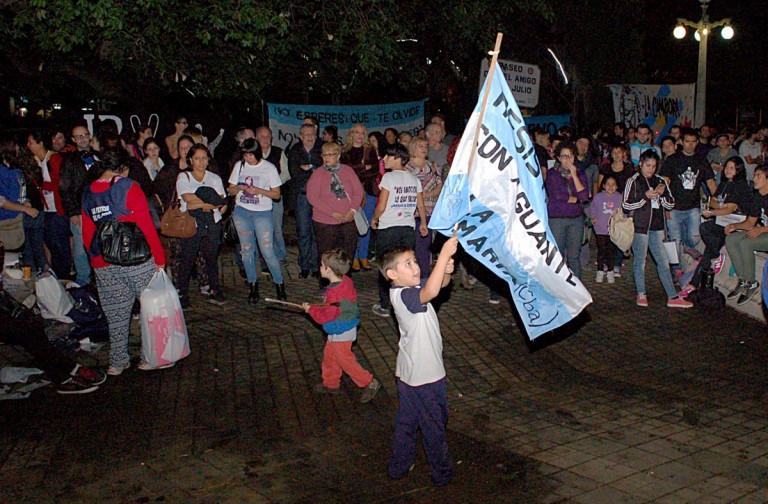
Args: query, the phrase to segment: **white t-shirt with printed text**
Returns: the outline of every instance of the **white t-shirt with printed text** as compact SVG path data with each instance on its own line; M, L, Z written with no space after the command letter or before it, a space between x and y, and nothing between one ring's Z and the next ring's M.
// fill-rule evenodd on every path
M238 162L234 167L229 180L229 184L236 185L243 185L251 187L258 187L262 189L269 190L281 186L282 182L277 170L273 164L263 159L256 165L245 164ZM268 211L272 209L273 200L265 195L255 195L249 194L244 191L240 191L236 196L236 205L244 208L250 211Z
M422 192L422 184L416 176L404 170L393 170L383 175L380 187L389 191L389 196L385 210L379 219L378 229L384 229L399 226L408 226L414 229L415 225L414 214L417 208L418 194Z

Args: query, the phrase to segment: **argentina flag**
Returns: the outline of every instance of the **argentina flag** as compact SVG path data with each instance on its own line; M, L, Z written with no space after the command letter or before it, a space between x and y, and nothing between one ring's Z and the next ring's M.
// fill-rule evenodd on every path
M593 300L587 290L568 268L565 259L558 249L549 228L543 179L522 115L497 63L493 73L487 105L480 124L483 97L478 102L462 137L442 191L428 226L448 236L457 224L459 240L465 251L507 282L514 302L531 340L561 326L575 317ZM479 127L480 131L476 149L473 140ZM469 171L470 157L473 165Z

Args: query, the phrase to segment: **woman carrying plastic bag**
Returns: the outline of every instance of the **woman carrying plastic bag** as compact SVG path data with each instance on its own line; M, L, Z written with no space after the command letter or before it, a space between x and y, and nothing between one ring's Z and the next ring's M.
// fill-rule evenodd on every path
M164 270L158 270L141 295L141 325L143 356L147 365L154 369L167 367L190 354L188 334L178 293Z
M120 148L104 152L100 160L91 167L88 174L90 183L84 190L82 204L82 225L84 244L95 272L100 301L109 325L110 342L108 375L117 376L130 367L130 356L128 352L128 342L133 302L140 297L157 271L162 271L166 262L163 249L149 211L146 198L138 183L126 177L128 170L128 154ZM143 358L138 368L142 370L151 370L159 368Z

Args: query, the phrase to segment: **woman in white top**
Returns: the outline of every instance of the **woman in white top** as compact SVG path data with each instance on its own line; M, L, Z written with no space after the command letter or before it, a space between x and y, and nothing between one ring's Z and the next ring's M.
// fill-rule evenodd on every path
M177 176L176 189L180 202L180 211L188 211L196 218L197 232L193 237L180 239L180 247L181 257L179 271L179 276L176 280L183 308L187 309L191 307L187 293L192 270L199 251L204 256L209 280L209 300L212 304L223 305L226 301L218 286L218 254L221 238L221 213L226 211L226 194L220 177L207 169L211 157L205 145L194 144L187 153L187 160L192 170L183 171Z
M250 138L243 141L240 148L241 161L235 164L229 179L229 194L235 197L235 208L232 216L240 241L242 258L250 288L248 302L254 304L259 301L258 281L255 252L257 244L270 272L275 286L277 299L287 300L280 263L275 253L273 240L274 230L272 211L273 200L281 198L281 187L282 183L276 167L271 163L263 158L262 150L256 139Z

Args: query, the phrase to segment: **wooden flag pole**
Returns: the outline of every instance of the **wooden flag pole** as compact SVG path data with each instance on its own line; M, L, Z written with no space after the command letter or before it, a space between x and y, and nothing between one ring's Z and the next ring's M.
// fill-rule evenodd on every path
M271 298L265 298L265 302L288 306L296 308L303 310L305 308L301 304L284 301ZM314 304L310 304L309 306L337 306L340 304L336 303L327 304L325 303L318 303Z
M494 50L492 53L492 59L490 63L488 76L486 82L482 106L480 112L471 150L467 175L467 179L471 173L473 163L478 144L482 123L488 100L492 81L495 70L503 34L498 31Z

